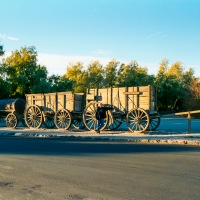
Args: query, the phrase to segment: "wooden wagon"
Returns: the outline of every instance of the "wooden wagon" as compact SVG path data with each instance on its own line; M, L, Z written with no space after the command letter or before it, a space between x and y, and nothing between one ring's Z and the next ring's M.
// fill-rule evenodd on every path
M129 130L135 132L143 132L147 130L152 131L158 127L160 123L160 116L156 109L157 103L157 92L156 87L152 86L138 86L134 87L124 87L114 88L88 89L86 95L86 100L87 104L83 114L83 120L86 126L90 130L95 130L97 126L97 121L95 115L97 107L99 102L103 103L106 106L112 106L115 108L111 111L108 111L104 127L101 129L116 130L125 120Z
M52 128L55 126L60 129L69 129L72 123L73 124L75 128L80 128L85 125L84 124L82 120L83 104L84 93L62 92L57 92L55 93L33 94L26 94L26 100L25 121L28 127L31 128L39 128L43 125L42 124L48 128Z
M15 98L17 99L6 99L0 100L0 117L1 119L5 119L6 125L8 127L12 128L16 128L18 124L20 121L24 124L24 114L25 104L25 100L20 98Z

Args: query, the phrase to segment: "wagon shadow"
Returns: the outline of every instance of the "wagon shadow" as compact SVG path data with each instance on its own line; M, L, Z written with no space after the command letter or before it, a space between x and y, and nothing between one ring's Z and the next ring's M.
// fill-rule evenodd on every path
M144 154L142 153L148 154L152 153L157 154L163 152L169 153L180 152L200 152L200 147L196 146L177 145L145 144L138 144L122 142L98 141L87 141L75 140L69 137L67 138L43 138L21 137L0 137L0 154L32 155L51 156L93 156L103 154L101 155L112 154Z

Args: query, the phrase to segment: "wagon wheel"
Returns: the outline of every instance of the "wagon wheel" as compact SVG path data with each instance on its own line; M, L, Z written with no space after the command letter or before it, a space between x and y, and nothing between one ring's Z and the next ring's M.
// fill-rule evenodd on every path
M46 128L54 128L55 127L54 118L50 117L52 118L48 117L47 117L44 122L45 123L43 123Z
M70 125L71 127L72 119L71 114L68 110L62 109L63 110L58 110L55 114L54 118L54 122L57 128L60 129L67 129L65 130L69 129Z
M88 130L95 130L97 129L97 125L96 112L98 106L98 102L92 102L88 104L85 109L83 113L83 119L84 123ZM106 126L108 122L108 116L107 114L104 125L101 130L105 129Z
M117 130L115 129L119 128L123 121L123 115L120 113L114 113L109 110L108 113L109 118L107 119L109 119L107 124L106 129L111 130Z
M160 124L160 116L158 112L156 116L155 115L153 116L150 115L150 123L147 129L149 131L153 131L157 129Z
M35 105L28 107L25 113L25 121L28 127L31 128L40 128L43 122L43 118L41 108L40 110L39 106Z
M133 109L127 113L126 120L127 120L126 122L129 129L131 131L141 133L139 132L143 132L148 128L150 121L148 113L143 109L139 108L135 108L137 109Z
M74 119L72 123L73 123L74 128L79 129L84 129L85 127L85 125L82 119Z
M18 120L16 115L12 113L11 113L9 114L8 114L5 120L6 122L6 126L12 128L16 128L18 123Z

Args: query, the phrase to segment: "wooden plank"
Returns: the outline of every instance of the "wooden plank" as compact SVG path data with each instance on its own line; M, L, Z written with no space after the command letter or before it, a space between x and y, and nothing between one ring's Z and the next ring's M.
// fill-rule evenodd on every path
M175 113L175 115L188 115L190 113L191 114L200 113L200 110L196 110L192 111L188 111L184 112Z
M123 94L128 95L137 95L142 94L142 92L138 92L134 91L136 92L123 92Z

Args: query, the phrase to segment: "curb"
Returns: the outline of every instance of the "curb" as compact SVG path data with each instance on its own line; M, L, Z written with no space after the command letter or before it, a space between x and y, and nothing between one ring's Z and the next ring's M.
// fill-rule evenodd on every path
M194 133L192 136L187 134L188 135L165 135L159 136L161 135L156 135L148 136L144 135L136 136L138 135L133 136L129 136L109 135L94 135L90 136L84 135L80 135L80 134L75 136L74 134L65 135L53 134L32 133L12 132L0 132L0 136L6 136L27 137L48 138L53 138L69 140L80 141L100 141L121 142L130 142L134 143L153 144L166 144L187 145L193 145L200 146L200 135L194 136Z

